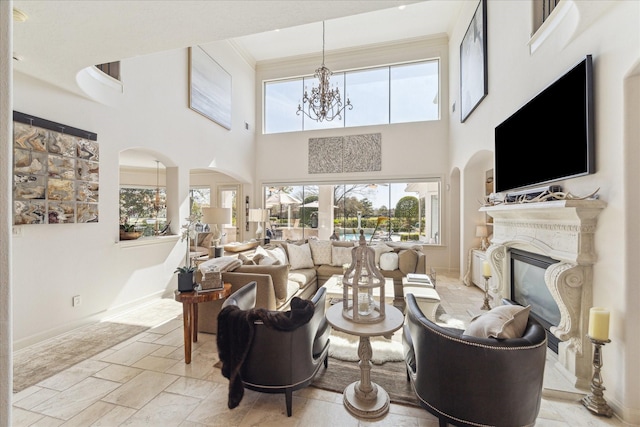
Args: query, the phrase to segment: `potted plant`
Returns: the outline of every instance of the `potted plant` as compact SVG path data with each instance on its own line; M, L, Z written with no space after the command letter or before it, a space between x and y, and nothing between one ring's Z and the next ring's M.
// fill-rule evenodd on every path
M186 219L187 223L182 226L181 241L187 241L186 248L185 266L179 267L174 271L178 274L178 291L182 292L191 291L193 290L194 282L194 272L196 271L196 267L192 265L192 260L190 254L190 239L194 237L195 233L195 229L194 228L199 219L199 215L192 215Z
M178 291L182 292L186 292L193 291L194 279L194 273L197 267L191 266L184 266L178 267L175 271L175 273L178 273Z
M136 224L129 223L126 217L121 225L120 223L120 240L133 240L138 238L143 234L136 229Z

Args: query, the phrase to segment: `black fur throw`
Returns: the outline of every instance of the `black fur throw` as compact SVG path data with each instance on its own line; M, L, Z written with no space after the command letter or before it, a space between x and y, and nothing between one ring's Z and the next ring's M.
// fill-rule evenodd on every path
M267 310L263 308L255 308L248 310L242 310L236 306L231 305L222 309L218 316L218 324L217 343L219 359L222 363L221 371L223 376L229 380L228 407L232 409L238 406L244 395L244 388L241 376L241 369L252 343L254 332L254 321L261 320L268 327L279 330L290 331L307 323L313 316L316 306L310 301L294 297L291 302L291 310L285 312Z

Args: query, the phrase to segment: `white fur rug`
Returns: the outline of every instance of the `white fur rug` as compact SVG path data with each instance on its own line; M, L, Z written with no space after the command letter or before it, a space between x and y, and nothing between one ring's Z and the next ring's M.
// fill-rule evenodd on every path
M357 353L359 338L333 330L331 333L329 351L329 356L336 359L346 361L360 361ZM371 337L370 340L372 348L372 363L378 365L388 362L404 361L402 343L397 341L385 339L384 337Z
M371 337L370 340L372 348L372 363L378 365L388 362L398 362L404 360L402 343L399 339L402 333L401 330L395 333L394 338L390 340L383 337ZM330 341L329 356L336 359L346 361L360 361L357 352L359 341L358 337L346 334L332 329ZM441 308L438 314L438 325L460 329L465 329L466 325L464 321L447 314Z

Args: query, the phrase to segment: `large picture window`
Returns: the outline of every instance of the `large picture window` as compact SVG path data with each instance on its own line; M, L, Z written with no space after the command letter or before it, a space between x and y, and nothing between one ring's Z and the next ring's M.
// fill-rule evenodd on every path
M264 110L263 129L265 134L334 128L376 125L422 121L439 120L439 59L430 60L336 73L331 76L331 86L339 88L344 101L348 97L355 108L343 111L343 119L319 122L311 119L302 114L296 114L297 107L302 101L304 91L318 85L317 79L311 76L264 82Z
M331 238L342 240L358 240L361 228L369 241L413 241L420 244L435 245L440 244L442 240L440 229L440 179L435 178L411 182L340 183L317 185L313 184L295 185L267 185L263 186L264 196L264 205L269 211L269 219L266 229L271 238L278 240L295 240L313 237L323 238L319 229L323 229L324 234L332 233ZM324 222L318 218L325 218Z

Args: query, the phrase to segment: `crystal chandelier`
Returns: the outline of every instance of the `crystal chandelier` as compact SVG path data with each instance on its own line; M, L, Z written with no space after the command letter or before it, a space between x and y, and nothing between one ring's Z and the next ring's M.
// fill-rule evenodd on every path
M341 120L344 109L348 107L350 111L353 107L349 99L343 104L338 86L331 90L329 79L332 73L324 64L325 54L325 24L323 20L323 37L322 66L315 70L315 75L319 83L319 87L312 87L310 96L305 87L302 106L299 104L296 114L299 115L301 112L313 120L321 122L325 120L330 121L336 119Z

